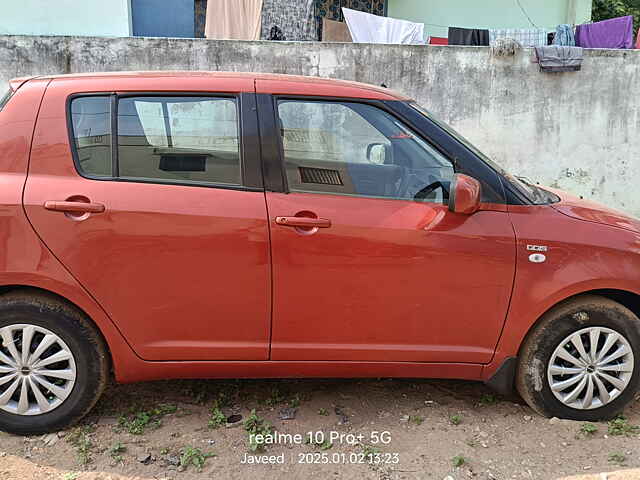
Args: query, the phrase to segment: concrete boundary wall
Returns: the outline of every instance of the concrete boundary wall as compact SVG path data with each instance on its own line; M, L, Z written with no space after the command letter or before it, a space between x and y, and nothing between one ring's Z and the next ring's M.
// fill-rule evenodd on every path
M586 50L582 71L557 74L539 73L537 65L531 62L532 49L525 49L513 58L493 57L488 47L404 46L339 43L212 41L204 39L59 37L26 36L0 36L0 81L23 75L126 70L217 70L270 72L322 76L386 85L411 96L442 119L448 122L497 162L516 174L581 195L640 216L640 51Z

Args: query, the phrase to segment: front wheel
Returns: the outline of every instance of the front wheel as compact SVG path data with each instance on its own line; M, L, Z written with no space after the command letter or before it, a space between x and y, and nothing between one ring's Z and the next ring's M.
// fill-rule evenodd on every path
M582 421L594 421L614 418L632 399L640 384L640 320L627 308L607 298L596 296L583 296L564 303L550 310L527 337L520 350L516 386L521 396L534 410L543 415Z
M104 389L108 377L109 365L105 344L98 332L80 311L61 302L57 298L39 293L17 292L0 296L0 430L15 434L34 435L63 429L83 417L93 406Z

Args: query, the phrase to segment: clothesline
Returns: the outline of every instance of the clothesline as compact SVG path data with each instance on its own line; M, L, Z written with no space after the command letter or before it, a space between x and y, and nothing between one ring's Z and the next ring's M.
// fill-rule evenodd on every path
M429 23L425 22L425 25L427 25L431 27L437 27L444 28L448 29L454 25L440 25L436 23ZM555 31L556 27L521 27L524 28L540 28L545 30L549 30L550 32ZM476 26L474 27L465 27L468 28L479 28L483 30L491 30L492 28L497 29L499 28L497 27L485 27L487 28L481 27ZM499 27L502 28L510 28L508 27ZM577 26L573 24L572 27L573 27Z
M576 46L588 48L633 49L634 43L633 16L626 16L597 22L584 23L574 27L568 24L560 24L555 29L539 27L531 28L491 28L487 29L479 28L468 28L452 26L447 27L447 37L431 36L428 41L432 44L467 45L472 46L494 46L498 39L506 38L516 40L521 46L532 47L543 46L552 44L557 45ZM640 31L634 47L640 49ZM426 24L441 28L445 28L444 24Z
M538 27L516 28L469 28L439 24L429 22L419 23L375 15L342 7L342 11L353 41L357 43L425 44L424 26L447 29L447 36L429 36L427 41L431 44L465 45L472 46L495 46L502 43L502 39L514 40L523 47L539 47L551 45L562 46L575 46L587 48L597 48L628 49L633 48L633 17L629 16L616 18L594 23L586 23L574 27L568 24L560 24L553 28Z

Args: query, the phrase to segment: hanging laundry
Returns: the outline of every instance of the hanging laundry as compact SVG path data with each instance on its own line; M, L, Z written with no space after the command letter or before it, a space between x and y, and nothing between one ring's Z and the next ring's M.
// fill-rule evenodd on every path
M583 58L583 51L582 47L553 45L551 46L545 46L535 47L535 51L538 62L540 66L540 71L552 73L562 72L577 71L581 70Z
M556 31L554 38L553 45L569 46L575 46L575 38L573 29L570 25L566 24L562 24L557 26Z
M315 0L263 0L262 23L262 28L261 39L265 40L269 40L272 36L289 41L315 41L319 40L319 31L318 20L315 15Z
M342 7L342 11L354 43L372 43L395 44L425 44L424 35L424 24L375 15Z
M283 32L282 31L278 26L274 25L271 29L269 33L268 40L275 41L285 41L286 39Z
M507 38L514 39L524 47L534 47L547 45L547 30L542 28L528 28L524 29L520 28L505 28L503 29L490 29L489 32L491 46L495 45L495 41L500 38Z
M209 3L206 13L205 37L213 39L257 40L260 39L262 6L263 0L217 0L214 7L213 1Z
M485 46L489 46L489 30L483 29L471 29L459 27L449 27L448 32L448 44L451 45Z
M580 25L576 27L575 39L576 45L585 48L599 48L628 49L633 48L633 16L625 16L593 23Z
M434 45L448 45L448 38L442 37L433 37L433 36L429 38L429 44Z

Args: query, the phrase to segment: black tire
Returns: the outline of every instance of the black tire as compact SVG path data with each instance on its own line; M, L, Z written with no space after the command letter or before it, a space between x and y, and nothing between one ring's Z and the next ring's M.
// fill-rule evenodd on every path
M634 397L640 383L640 321L636 315L624 306L607 298L593 295L585 295L559 304L544 315L536 326L527 336L519 352L516 379L516 387L521 396L532 409L544 416L583 421L595 421L613 419ZM604 405L593 409L585 409L573 408L560 401L551 390L547 374L547 369L554 351L569 335L585 328L594 326L605 327L623 335L631 347L634 359L633 363L634 367L628 384L617 397Z
M110 364L106 345L101 335L81 311L63 302L55 296L35 291L26 290L13 292L0 296L0 328L16 324L29 324L47 329L62 339L69 348L75 359L76 369L76 378L69 396L56 408L48 412L36 415L21 415L0 409L0 430L19 435L34 435L57 431L74 424L86 415L96 403L103 391L108 380Z

